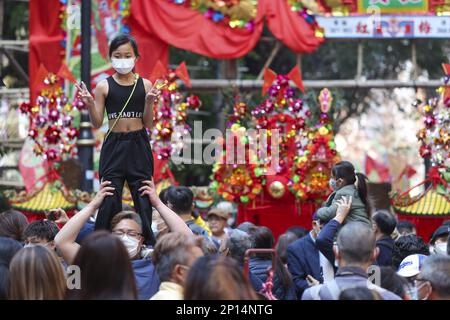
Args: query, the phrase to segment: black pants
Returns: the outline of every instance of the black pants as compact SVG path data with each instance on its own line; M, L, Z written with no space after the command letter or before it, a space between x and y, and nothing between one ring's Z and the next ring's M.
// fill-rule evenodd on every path
M99 209L95 225L95 229L111 229L111 220L118 212L122 211L122 193L125 180L128 182L136 211L140 216L142 221L143 235L147 244L154 244L155 240L151 227L152 217L152 207L150 202L148 196L140 196L139 188L143 186L142 181L146 180L150 180L153 175L154 162L147 133L145 127L142 130L123 133L119 133L111 132L103 144L100 155L99 170L100 181L111 181L111 186L115 188L114 195L105 197L103 202Z

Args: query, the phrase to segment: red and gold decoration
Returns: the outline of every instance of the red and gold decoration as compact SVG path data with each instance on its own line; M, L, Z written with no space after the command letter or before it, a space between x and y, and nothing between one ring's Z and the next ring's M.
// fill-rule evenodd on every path
M167 0L170 2L190 8L203 14L208 19L209 19L215 23L221 23L227 25L232 28L241 28L252 32L254 29L254 19L256 18L257 10L257 0Z
M222 152L218 161L214 164L213 169L212 182L209 189L218 194L227 201L231 201L245 204L254 199L261 193L264 181L263 178L263 170L257 161L257 156L249 146L249 139L246 128L242 126L242 122L246 115L247 105L241 102L236 102L233 109L233 113L230 117L226 139L220 142L222 148ZM243 154L241 162L237 159Z
M328 184L330 178L330 174L333 164L339 161L339 157L337 153L331 124L327 114L331 106L333 98L329 90L325 88L320 93L318 97L322 112L320 116L319 123L309 131L308 136L309 142L302 154L295 158L295 162L292 168L292 176L289 182L289 188L298 200L303 201L311 201L321 203L331 191Z
M182 150L183 146L182 137L189 134L191 129L186 122L189 110L197 110L201 107L201 102L198 96L190 95L185 100L180 91L176 80L181 80L188 86L190 86L190 79L184 62L175 70L170 69L168 71L159 61L151 76L152 81L159 79L164 80L165 85L162 89L160 100L154 105L154 126L151 137L152 148L159 159L168 160L172 154L177 154Z
M70 102L65 95L61 86L61 77L55 74L49 73L43 80L44 87L36 99L35 103L22 103L20 106L20 111L29 117L29 131L28 136L35 142L34 151L36 155L41 155L49 162L59 161L65 156L70 157L76 153L75 144L78 133L78 129L74 127L72 111L84 108L84 104L80 101Z
M427 239L438 226L443 222L444 218L450 216L450 105L450 101L447 96L448 92L448 83L449 81L450 65L443 65L445 71L444 84L438 91L441 96L430 99L423 104L419 99L413 104L423 113L423 119L424 127L417 132L417 137L420 143L419 153L421 157L430 159L432 165L427 174L427 178L423 181L404 192L400 194L394 191L391 195L391 202L395 211L404 218L416 224L417 228L421 232L421 236ZM411 196L410 192L426 184L427 183L431 184L424 191L420 192L415 196Z
M286 0L290 6L292 11L297 12L299 16L307 22L312 28L315 32L315 36L322 38L324 37L324 29L320 27L316 20L315 15L319 13L320 7L317 1L311 0Z

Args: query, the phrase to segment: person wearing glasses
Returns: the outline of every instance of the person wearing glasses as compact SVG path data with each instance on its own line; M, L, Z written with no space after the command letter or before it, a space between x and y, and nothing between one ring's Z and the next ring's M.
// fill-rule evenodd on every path
M417 296L418 300L450 300L450 257L442 255L436 255L425 258L422 269L420 273L415 280L415 287L417 291Z
M119 238L126 248L133 267L139 299L148 299L158 291L160 282L152 262L145 253L143 225L139 215L133 212L127 211L123 211L116 214L111 222L111 232ZM91 202L84 208L67 221L55 238L55 243L57 248L66 262L71 265L79 252L80 246L76 241L77 235L90 217L100 206L105 198L113 195L114 188L109 181L103 181L99 191ZM143 181L144 186L139 189L141 196L147 196L150 202L160 214L171 232L179 232L189 236L193 236L193 234L180 217L165 205L162 202L156 193L156 189L153 181Z

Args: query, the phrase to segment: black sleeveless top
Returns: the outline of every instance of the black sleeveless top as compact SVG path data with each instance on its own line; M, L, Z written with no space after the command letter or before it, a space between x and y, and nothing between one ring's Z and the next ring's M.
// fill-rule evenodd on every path
M117 83L112 76L107 78L108 86L108 93L105 100L105 106L108 118L109 121L117 118L129 97L132 91L134 84L125 86ZM138 78L135 90L127 106L124 110L121 118L143 118L143 114L145 105L145 89L142 77L140 77Z

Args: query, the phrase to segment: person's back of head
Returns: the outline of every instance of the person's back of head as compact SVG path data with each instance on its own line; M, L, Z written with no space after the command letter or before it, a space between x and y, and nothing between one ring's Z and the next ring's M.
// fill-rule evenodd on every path
M236 229L240 230L247 233L249 229L250 228L255 227L255 224L254 224L250 222L246 221L247 222L243 222L236 227Z
M28 224L28 220L23 213L11 209L0 213L0 236L8 237L16 240L21 242L23 239L23 233Z
M379 232L386 236L390 236L394 231L396 227L397 222L395 218L392 214L385 210L377 210L373 215L373 219Z
M167 188L163 189L162 189L159 194L159 197L162 203L165 203L163 204L167 205L167 191L168 191L170 187Z
M243 266L244 264L245 255L246 251L252 247L252 243L249 235L241 230L235 229L234 228L228 236L225 243L225 249L223 249L227 251L229 257L233 258L239 265Z
M395 294L404 299L406 295L406 290L408 286L407 280L399 275L395 271L392 267L382 266L380 269L380 287L381 287Z
M396 228L398 232L401 236L413 234L416 234L416 226L411 222L406 220L402 220L397 222Z
M43 246L33 246L24 248L17 253L12 260L10 266L10 289L9 293L10 299L17 300L59 300L63 299L66 287L66 280L63 268L59 260L54 252Z
M339 300L383 300L381 296L377 291L369 289L366 287L351 287L353 288L349 288L345 289L340 293Z
M182 285L186 275L186 271L194 262L198 258L204 254L196 244L192 236L190 236L177 232L173 232L165 235L160 238L155 247L153 252L152 259L161 282L173 282Z
M8 298L9 280L9 276L10 272L9 271L10 263L12 259L17 252L23 248L20 242L11 238L4 237L0 237L0 300L7 300Z
M418 291L425 291L424 296L418 297L422 299L439 300L450 300L450 257L442 255L432 255L434 256L427 257L424 262L420 273L417 279L421 283L426 283L427 288L422 288Z
M288 228L286 232L288 232L292 233L299 239L307 235L309 232L308 230L300 226L293 226L289 228Z
M166 195L167 203L172 210L178 214L191 214L193 206L193 202L194 196L192 191L190 188L183 186L176 187L171 187L166 191Z
M79 267L81 274L81 278L80 289L68 290L67 299L84 300L128 300L137 298L137 294L135 280L129 255L125 247L120 238L106 231L95 231L84 239L82 244L74 260L73 264Z
M53 221L47 220L37 220L32 222L25 228L23 236L25 242L29 242L32 238L39 241L50 242L54 241L54 239L59 231L58 226Z
M395 242L392 252L392 265L395 270L398 269L403 259L410 255L417 254L429 255L429 249L428 245L424 242L422 238L418 236L413 234L403 236L399 237Z
M357 222L349 222L342 227L337 236L337 247L336 249L340 266L342 263L347 266L349 265L354 266L362 266L373 261L375 252L376 245L374 232L365 224Z
M205 256L198 259L191 268L187 277L184 289L184 298L187 300L256 300L257 296L248 280L244 275L242 269L234 259L222 256Z
M287 249L289 245L297 239L296 235L290 232L287 232L279 236L278 241L276 247L276 251L278 256L285 265L287 262Z

